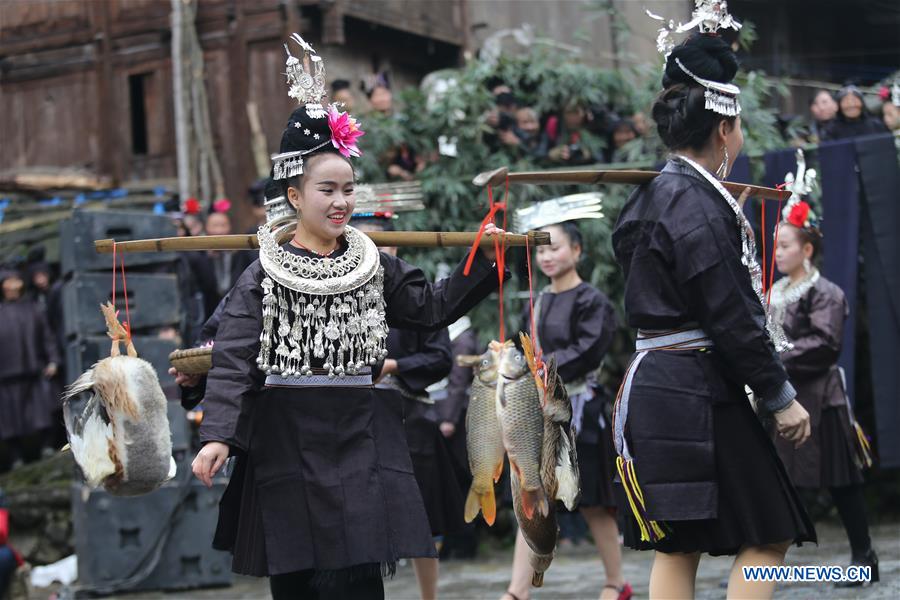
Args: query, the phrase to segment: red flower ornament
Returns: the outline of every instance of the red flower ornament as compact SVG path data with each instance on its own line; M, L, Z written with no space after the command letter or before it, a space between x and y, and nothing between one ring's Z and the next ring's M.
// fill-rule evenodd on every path
M804 201L800 201L793 206L788 217L788 222L793 225L801 229L806 227L808 218L810 211L810 205Z
M329 125L331 132L331 140L333 145L343 157L359 157L361 154L356 142L358 138L364 135L364 131L360 129L357 121L347 113L338 111L333 104L330 108L327 116Z
M191 197L186 199L184 203L183 212L189 215L195 215L200 213L200 203L195 197Z

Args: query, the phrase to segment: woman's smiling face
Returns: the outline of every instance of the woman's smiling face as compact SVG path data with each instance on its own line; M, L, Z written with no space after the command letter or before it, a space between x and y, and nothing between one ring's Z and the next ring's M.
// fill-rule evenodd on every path
M353 170L349 162L338 154L329 152L315 155L306 161L304 173L300 181L300 189L291 186L288 191L288 198L292 206L300 211L299 226L315 237L322 240L333 240L343 235L355 207L354 185L355 179Z
M550 225L540 229L551 234L551 245L537 246L536 257L538 265L543 274L552 280L568 273L575 268L582 251L581 246L572 241L561 225Z

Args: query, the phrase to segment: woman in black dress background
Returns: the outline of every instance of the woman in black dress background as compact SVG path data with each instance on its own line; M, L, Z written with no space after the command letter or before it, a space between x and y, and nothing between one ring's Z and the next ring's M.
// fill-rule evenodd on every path
M741 566L781 564L790 544L816 540L814 529L771 442L743 392L746 384L757 394L761 411L773 414L780 434L798 446L809 436L809 415L799 403L765 325L766 316L761 299L761 270L756 259L752 233L741 210L741 200L737 200L718 182L727 176L743 145L737 87L730 84L738 68L734 52L712 29L687 39L668 54L662 88L652 111L661 138L673 153L659 177L637 189L621 212L612 238L616 257L626 276L625 303L628 325L638 329L637 349L617 399L614 425L619 462L626 544L637 549L656 549L650 582L650 597L692 597L700 554L736 555L728 586L728 597L771 597L774 582L745 582Z
M573 427L577 433L576 446L581 484L579 511L587 523L603 563L606 578L599 597L603 599L627 600L632 594L631 586L624 580L618 528L614 514L616 505L612 484L614 472L611 428L605 417L606 392L597 380L597 373L618 329L613 305L604 294L581 278L576 269L584 244L580 230L574 220L540 227L551 234L552 245L538 247L535 262L551 283L540 294L535 303L535 344L543 353L546 360L554 356L560 378L565 382L569 398L573 406ZM520 532L517 536L512 574L506 597L516 600L524 600L530 596L532 573L528 559L529 548ZM525 310L521 331L531 331L531 310ZM533 223L519 229L532 228Z
M836 285L822 276L813 263L819 254L822 242L817 219L806 202L798 201L787 206L779 234L775 257L777 268L786 276L773 285L771 299L772 316L779 321L791 346L781 356L793 384L797 389L798 399L811 415L811 435L809 441L799 448L782 439L775 438L775 445L795 487L816 491L828 489L846 531L851 546L852 564L872 566L872 583L879 580L877 555L872 547L864 498L862 469L871 465L871 457L859 436L863 435L855 421L845 389L844 375L838 364L849 307L843 291ZM859 586L863 582L840 582L839 586Z

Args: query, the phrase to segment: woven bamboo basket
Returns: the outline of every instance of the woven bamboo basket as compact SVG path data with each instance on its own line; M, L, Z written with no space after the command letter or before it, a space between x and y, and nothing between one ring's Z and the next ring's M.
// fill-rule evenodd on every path
M173 351L169 356L169 360L172 366L179 372L190 375L198 374L205 375L211 369L212 363L212 346L207 347L184 349Z

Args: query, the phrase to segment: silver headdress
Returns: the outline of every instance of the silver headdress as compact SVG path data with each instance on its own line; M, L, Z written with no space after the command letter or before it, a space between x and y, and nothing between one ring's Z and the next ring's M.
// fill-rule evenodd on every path
M891 99L892 103L896 106L900 106L900 81L895 81L891 88Z
M602 207L602 194L598 192L589 192L564 196L543 201L516 210L512 221L516 231L525 232L547 226L573 220L603 218Z
M321 102L326 96L325 74L324 63L322 59L311 46L299 34L293 33L290 39L297 43L303 51L303 59L301 60L291 54L288 44L283 44L287 54L286 69L287 83L289 87L288 96L297 100L300 105L312 104L321 106Z
M704 34L715 34L721 29L731 29L738 30L743 26L727 12L727 2L723 0L695 0L695 7L690 22L676 24L671 18L667 23L665 18L646 10L647 16L667 24L658 30L657 43L657 50L668 58L675 46L674 33L685 33L695 28ZM705 108L722 115L732 117L741 114L741 108L738 98L741 89L736 85L717 82L701 78L690 71L680 60L676 58L676 65L694 81L706 88L705 97Z
M819 229L819 219L802 197L812 193L818 188L817 181L817 172L813 169L807 169L803 151L799 147L796 151L797 171L796 177L793 173L787 173L785 177L785 189L792 192L782 211L782 220L800 228L810 228ZM795 212L795 207L803 203L803 207Z
M283 44L287 55L285 73L289 89L288 96L297 100L300 105L305 107L306 114L311 119L323 119L328 115L321 103L326 96L325 73L324 62L312 47L299 34L293 33L290 39L299 45L303 51L302 59L292 55L287 44ZM273 163L273 179L278 180L303 174L303 156L321 148L331 143L330 136L325 136L320 144L307 150L280 153L270 156ZM306 126L297 121L291 123L299 129ZM311 128L305 128L304 133L309 136ZM316 133L316 139L322 134Z
M386 216L385 213L409 212L423 210L425 206L420 182L415 181L411 182L384 183L380 184L356 184L354 192L356 202L353 215L354 218L360 218L378 216Z
M817 179L817 173L815 169L807 169L803 150L799 148L796 151L797 172L796 176L791 171L785 175L785 189L791 192L791 195L783 210L783 217L786 218L794 204L802 200L802 197L812 193L818 188Z
M725 116L738 116L741 112L741 107L737 97L740 93L740 88L736 85L728 83L722 83L701 78L694 74L683 64L679 58L675 58L675 62L679 67L683 71L696 82L706 88L705 95L705 108L712 111Z
M727 12L727 0L695 0L695 8L690 22L678 25L677 32L683 33L697 27L700 33L717 33L719 29L731 28L737 31L743 26Z

